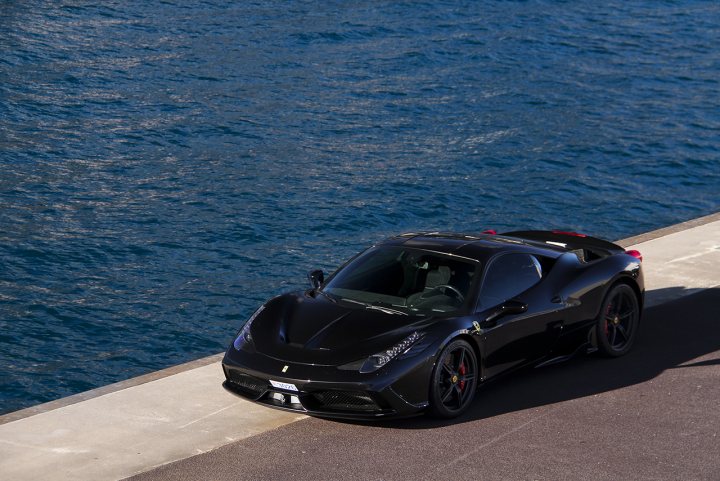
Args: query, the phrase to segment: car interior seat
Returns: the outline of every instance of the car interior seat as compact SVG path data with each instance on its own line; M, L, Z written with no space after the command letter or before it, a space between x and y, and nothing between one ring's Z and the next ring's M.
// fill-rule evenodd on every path
M425 287L425 291L431 290L436 287L442 285L446 285L449 283L452 273L450 267L446 266L437 266L437 268L429 271L426 278Z

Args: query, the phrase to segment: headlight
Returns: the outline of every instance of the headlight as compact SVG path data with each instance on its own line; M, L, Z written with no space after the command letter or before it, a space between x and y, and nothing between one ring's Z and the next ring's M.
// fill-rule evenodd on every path
M254 312L254 313L243 326L238 333L233 345L236 350L240 350L243 344L248 342L252 342L252 338L250 332L250 328L252 323L259 314L264 310L265 306L263 305Z
M382 367L398 356L408 351L415 342L421 338L421 334L416 331L389 349L370 356L364 363L360 369L360 373L365 373L372 372Z

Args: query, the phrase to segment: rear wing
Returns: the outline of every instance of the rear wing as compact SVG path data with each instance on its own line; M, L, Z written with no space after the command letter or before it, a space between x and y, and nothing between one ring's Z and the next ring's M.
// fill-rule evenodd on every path
M614 243L597 238L573 232L559 231L541 231L533 230L531 231L515 231L500 234L503 236L516 238L529 241L547 244L565 249L570 252L574 252L582 262L587 262L609 256L609 255L625 251L622 247Z

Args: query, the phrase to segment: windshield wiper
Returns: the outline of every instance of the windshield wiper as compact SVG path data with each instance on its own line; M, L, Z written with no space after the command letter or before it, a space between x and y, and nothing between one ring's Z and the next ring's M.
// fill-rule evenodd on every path
M393 314L408 315L407 313L399 310L394 309L387 307L370 304L366 304L366 308L371 309L378 310L389 314Z
M343 301L349 302L360 305L368 309L378 310L390 314L409 315L405 312L401 311L387 307L372 304L351 299L346 298L342 298Z

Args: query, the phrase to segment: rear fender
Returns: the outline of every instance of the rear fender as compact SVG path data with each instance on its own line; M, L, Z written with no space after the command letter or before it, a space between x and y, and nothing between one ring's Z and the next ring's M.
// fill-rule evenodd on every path
M637 297L639 303L640 317L641 319L644 306L644 285L642 277L642 270L640 269L637 275L633 275L632 273L622 272L616 275L606 286L603 293L602 299L603 301L606 297L609 291L616 285L620 283L628 284L634 291ZM601 302L596 311L594 318L599 316L602 305L602 301Z
M563 257L571 256L575 265L566 280L566 284L562 287L560 297L568 302L574 302L578 308L576 313L578 321L582 321L595 319L600 311L602 303L609 289L617 282L622 281L627 282L637 291L641 300L644 288L641 268L638 260L628 255L620 254L612 255L606 258L585 264L581 263L572 253L567 253Z
M617 255L607 259L608 267L612 274L608 276L600 288L596 288L592 294L587 300L592 308L586 311L588 319L596 319L600 313L603 303L608 293L613 287L619 283L625 283L631 286L636 294L642 311L644 299L644 280L640 262L630 256L622 255Z

